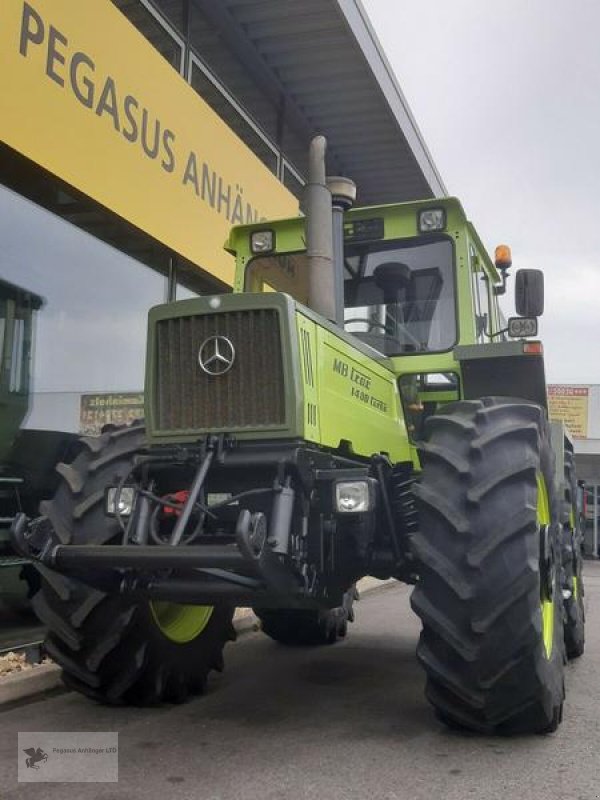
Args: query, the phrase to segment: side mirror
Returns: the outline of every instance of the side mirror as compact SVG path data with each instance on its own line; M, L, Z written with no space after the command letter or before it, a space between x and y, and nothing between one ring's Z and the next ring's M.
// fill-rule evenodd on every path
M525 317L537 317L542 315L544 310L544 280L543 271L536 269L521 269L516 272L515 295L515 307L518 315Z

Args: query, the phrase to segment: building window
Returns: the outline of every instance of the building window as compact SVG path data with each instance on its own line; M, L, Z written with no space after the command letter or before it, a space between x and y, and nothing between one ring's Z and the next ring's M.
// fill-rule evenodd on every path
M118 251L0 185L0 239L3 243L0 259L0 275L2 279L40 296L44 302L35 317L32 346L32 408L25 427L77 433L79 429L81 395L85 393L138 392L143 389L148 308L164 301L166 296L166 277ZM23 382L23 375L16 371L10 382L15 387ZM22 336L13 346L21 347Z
M299 174L284 161L283 178L283 182L286 188L296 196L300 200L302 199L304 191L305 181L298 175Z
M159 53L179 72L183 71L184 42L153 7L148 3L141 0L111 0L129 20L148 40Z
M256 76L244 63L244 59L227 40L222 31L213 21L210 13L204 13L208 3L189 0L189 16L188 43L191 50L206 65L223 93L243 105L245 112L254 120L259 122L261 129L271 142L277 142L280 121L279 116L280 98L267 93L259 83ZM209 4L216 6L222 5L220 0Z
M186 0L151 0L154 6L159 10L162 15L177 31L183 37L185 37L186 24L185 23L185 12Z
M301 198L303 181L300 174L306 169L308 144L287 125L281 125L281 110L271 97L267 97L244 70L234 54L223 41L218 31L194 0L111 0L148 40L188 81L195 90L225 123L284 184L296 196ZM285 153L288 168L284 168L281 156Z
M197 92L228 126L258 157L273 173L277 174L278 168L278 154L276 149L253 121L245 114L241 108L237 107L228 99L196 58L192 56L190 76L190 83Z

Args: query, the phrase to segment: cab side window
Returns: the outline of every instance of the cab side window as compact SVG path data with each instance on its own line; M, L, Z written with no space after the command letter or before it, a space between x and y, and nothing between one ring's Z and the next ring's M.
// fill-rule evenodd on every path
M474 248L470 245L469 250L472 286L472 293L474 310L475 328L475 339L477 343L483 343L489 341L493 327L493 321L491 317L490 294L490 283L481 261Z

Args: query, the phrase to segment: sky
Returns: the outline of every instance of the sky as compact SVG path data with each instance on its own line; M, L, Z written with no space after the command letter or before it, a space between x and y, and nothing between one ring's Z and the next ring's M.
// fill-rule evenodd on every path
M595 0L443 0L362 0L419 128L450 195L458 196L491 255L496 245L504 242L512 248L513 268L541 268L545 273L546 305L539 332L545 346L547 380L553 383L600 383L600 3ZM512 313L513 280L509 287L505 313Z

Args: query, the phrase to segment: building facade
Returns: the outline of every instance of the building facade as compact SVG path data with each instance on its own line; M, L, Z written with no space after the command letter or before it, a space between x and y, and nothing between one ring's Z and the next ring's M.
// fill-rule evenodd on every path
M582 384L555 384L548 387L549 403L549 412L552 419L562 420L573 436L576 460L577 476L585 485L585 495L584 512L586 533L585 540L586 554L592 557L599 556L600 490L600 385Z
M229 290L234 262L221 248L231 224L298 214L309 140L316 132L328 135L330 170L355 178L364 204L445 194L444 187L360 4L355 0L215 2L208 0L96 0L75 4L67 0L6 0L0 11L0 69L11 78L0 91L0 278L43 297L43 306L36 312L31 410L26 429L96 433L102 423L126 421L141 414L146 317L151 305L200 293Z

